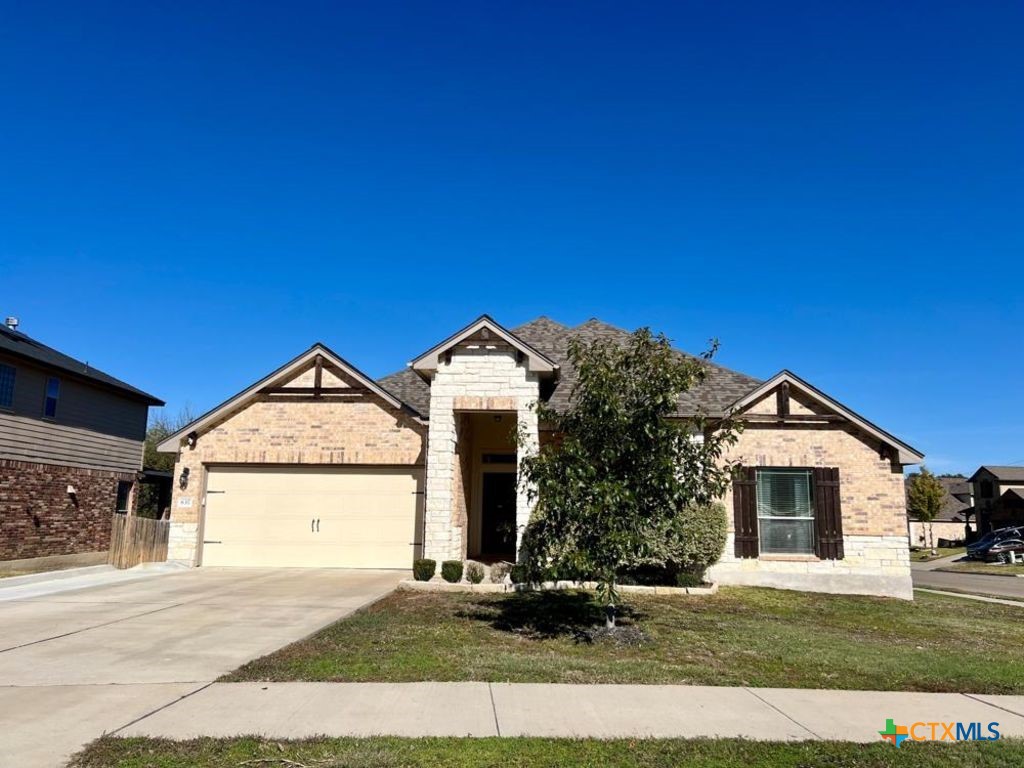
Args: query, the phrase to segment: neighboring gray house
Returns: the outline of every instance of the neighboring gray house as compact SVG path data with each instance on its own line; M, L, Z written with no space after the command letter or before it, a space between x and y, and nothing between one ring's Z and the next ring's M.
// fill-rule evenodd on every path
M0 562L5 570L34 564L84 564L104 561L109 548L112 513L129 510L135 501L149 406L161 406L164 402L111 376L18 332L16 319L10 317L0 329Z

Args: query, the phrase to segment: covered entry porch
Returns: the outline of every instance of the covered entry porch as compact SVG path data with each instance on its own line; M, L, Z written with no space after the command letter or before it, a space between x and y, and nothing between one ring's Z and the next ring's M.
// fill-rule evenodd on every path
M516 510L517 504L517 459L516 438L517 420L515 412L456 412L456 442L457 462L454 501L458 519L464 531L465 557L483 562L515 561L517 534Z

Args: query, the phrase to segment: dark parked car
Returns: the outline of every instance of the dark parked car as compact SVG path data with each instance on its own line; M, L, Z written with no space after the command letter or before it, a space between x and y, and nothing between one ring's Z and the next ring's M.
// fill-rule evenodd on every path
M1009 527L991 530L980 539L972 543L967 546L967 556L973 560L985 560L983 553L988 551L988 548L997 542L1007 539L1024 539L1024 531L1017 527Z
M997 541L981 554L982 559L991 562L997 562L1006 563L1010 562L1010 552L1014 553L1019 558L1024 555L1024 540L1017 538L1005 538Z
M1010 552L1024 554L1024 531L1015 527L1009 527L990 532L966 548L967 558L989 561L1008 562Z

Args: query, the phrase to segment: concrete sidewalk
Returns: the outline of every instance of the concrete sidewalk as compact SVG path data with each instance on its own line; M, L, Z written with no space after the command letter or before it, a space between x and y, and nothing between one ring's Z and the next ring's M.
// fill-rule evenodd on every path
M734 737L778 741L830 739L860 742L875 742L888 717L905 726L918 722L981 722L983 730L994 721L1004 737L1024 737L1024 696L1015 696L677 686L450 683L214 683L120 729L117 734L185 739L200 736L227 737L252 733L280 739L317 736L520 736L612 738L623 737Z

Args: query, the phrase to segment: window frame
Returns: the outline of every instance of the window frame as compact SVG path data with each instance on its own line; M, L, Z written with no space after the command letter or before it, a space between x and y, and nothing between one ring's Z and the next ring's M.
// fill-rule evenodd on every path
M10 402L5 403L0 399L0 410L11 411L14 407L14 401L17 382L17 367L8 363L4 363L0 362L0 372L7 368L11 372L10 385ZM3 392L2 388L0 388L0 392Z
M756 467L754 485L757 528L758 557L772 559L791 557L803 559L817 557L817 522L816 493L814 471L812 467ZM763 515L760 488L760 478L762 473L773 474L803 474L807 479L808 501L810 514L805 516ZM762 533L762 524L763 520L810 521L810 533L807 551L782 552L765 550L765 537Z
M56 376L47 376L44 388L43 410L42 419L56 422L62 386L62 382L60 378ZM50 386L51 382L56 382L56 395L50 396ZM51 400L53 401L53 414L48 413L48 407Z

